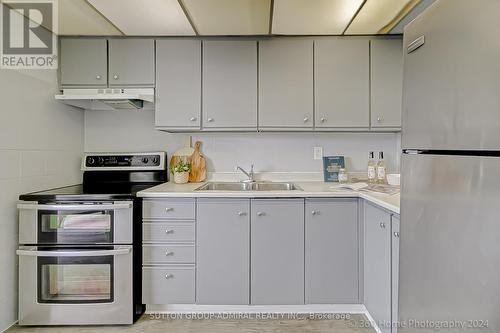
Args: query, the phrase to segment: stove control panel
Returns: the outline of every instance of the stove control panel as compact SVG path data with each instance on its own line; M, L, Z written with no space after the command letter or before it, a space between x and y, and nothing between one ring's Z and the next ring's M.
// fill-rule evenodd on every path
M144 169L165 169L165 153L147 153L129 154L125 153L117 154L109 154L97 153L95 154L87 154L84 156L82 168L84 170L110 170L125 169L123 170Z

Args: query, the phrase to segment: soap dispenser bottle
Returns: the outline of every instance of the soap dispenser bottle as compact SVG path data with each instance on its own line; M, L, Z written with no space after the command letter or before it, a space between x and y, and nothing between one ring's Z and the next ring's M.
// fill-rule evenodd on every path
M380 184L387 184L386 171L386 165L384 159L384 155L382 151L380 152L379 153L379 159L377 163L377 183Z
M374 152L370 152L369 155L368 165L367 169L368 183L372 184L377 182L377 175L376 170L377 166L375 161L374 158Z

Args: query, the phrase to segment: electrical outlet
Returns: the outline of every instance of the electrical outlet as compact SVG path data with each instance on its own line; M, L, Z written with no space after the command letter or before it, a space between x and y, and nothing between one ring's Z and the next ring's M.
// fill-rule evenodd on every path
M323 148L321 147L313 147L313 159L316 160L321 160L323 157Z

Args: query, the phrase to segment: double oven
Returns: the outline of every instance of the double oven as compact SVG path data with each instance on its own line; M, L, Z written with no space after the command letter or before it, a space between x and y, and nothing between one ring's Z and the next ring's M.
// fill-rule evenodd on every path
M130 182L133 178L145 180L144 174L138 176L137 171L125 178L123 173L127 170L120 170L106 175L98 174L90 187L80 185L21 196L22 201L18 204L19 216L19 247L17 251L19 258L19 325L78 325L131 324L144 312L140 292L140 272L141 204L132 187L124 186L124 182ZM97 186L95 179L114 180L107 184ZM118 179L122 180L120 187L123 193L117 194L118 190L117 186ZM148 183L139 187L144 189L155 184ZM87 174L83 179L89 181L93 174Z

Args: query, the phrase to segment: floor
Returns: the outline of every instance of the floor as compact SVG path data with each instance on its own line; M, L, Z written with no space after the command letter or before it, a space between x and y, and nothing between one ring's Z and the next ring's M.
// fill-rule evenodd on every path
M290 333L364 333L375 333L374 329L370 327L365 315L359 314L338 315L334 314L315 314L316 318L312 318L307 314L292 315L280 314L247 315L243 314L244 318L220 318L192 317L174 318L165 314L151 315L145 314L136 324L129 326L104 326L98 327L94 326L68 327L27 327L13 326L5 333L67 333L74 332L137 333L161 333L165 332L188 333L202 332L207 333L275 333L283 332ZM231 316L229 313L218 316ZM205 314L199 316L209 316Z

